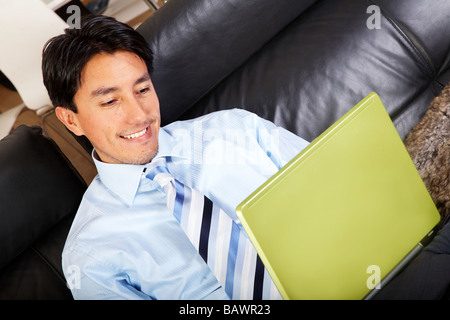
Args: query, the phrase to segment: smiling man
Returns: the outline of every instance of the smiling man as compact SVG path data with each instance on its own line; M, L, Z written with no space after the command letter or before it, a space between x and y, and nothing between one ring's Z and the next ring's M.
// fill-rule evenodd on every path
M143 164L148 162L156 155L160 121L159 110L159 103L144 61L136 53L120 50L112 54L106 53L100 53L91 58L86 64L81 74L81 86L72 99L77 107L77 112L61 107L56 107L56 113L59 119L75 134L88 136L100 159L105 162Z
M43 71L44 81L58 117L74 134L87 136L95 149L92 154L98 173L84 195L68 236L62 258L64 273L69 280L77 271L77 285L70 285L74 298L81 299L275 299L281 297L236 216L235 209L240 202L307 145L306 141L271 123L243 110L221 111L188 121L179 121L160 128L160 105L151 80L152 56L145 40L136 31L112 18L97 16L83 22L81 29L69 29L63 34L52 39L46 44L43 54Z

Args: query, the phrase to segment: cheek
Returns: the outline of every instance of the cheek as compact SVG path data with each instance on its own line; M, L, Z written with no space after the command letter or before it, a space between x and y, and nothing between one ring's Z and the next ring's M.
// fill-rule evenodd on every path
M148 107L147 108L153 112L156 110L159 112L159 100L155 92L153 92L144 100L144 104Z
M111 124L115 122L109 121L105 121L105 119L93 116L85 119L84 120L81 125L86 137L90 140L92 144L102 145L106 142L111 142L115 136L115 132L116 132Z

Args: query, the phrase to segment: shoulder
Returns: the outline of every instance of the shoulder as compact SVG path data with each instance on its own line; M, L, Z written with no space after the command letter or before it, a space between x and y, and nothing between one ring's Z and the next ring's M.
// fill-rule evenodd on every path
M115 244L117 232L112 228L108 227L111 225L110 219L114 220L114 213L110 210L114 205L114 197L96 176L88 188L81 202L71 227L64 246L62 254L62 266L64 274L69 284L78 279L83 290L71 290L75 298L86 298L85 294L89 291L89 298L99 298L108 293L108 289L99 290L100 287L106 287L100 283L106 283L110 277L120 274L120 266L115 259L110 259L116 254L111 249ZM103 279L104 276L108 278Z
M198 129L200 125L203 127L208 126L213 127L214 125L218 129L231 127L242 128L244 122L246 126L254 124L258 121L263 120L259 116L251 112L247 111L243 109L239 109L235 108L235 109L222 110L213 112L207 114L193 119L176 121L163 127L165 131L171 132L182 129L185 130L193 130Z

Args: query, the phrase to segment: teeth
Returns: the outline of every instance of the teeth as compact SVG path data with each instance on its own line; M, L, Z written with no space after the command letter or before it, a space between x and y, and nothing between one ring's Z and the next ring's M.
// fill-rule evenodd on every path
M146 128L141 131L130 135L123 136L123 138L130 139L138 138L139 137L145 134L147 130L147 128Z

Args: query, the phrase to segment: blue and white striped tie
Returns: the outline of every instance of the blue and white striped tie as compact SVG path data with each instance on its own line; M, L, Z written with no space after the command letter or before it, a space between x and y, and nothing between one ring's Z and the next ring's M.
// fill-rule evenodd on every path
M251 242L245 234L239 227L228 215L215 205L208 198L198 191L184 185L172 177L165 164L165 158L155 159L159 163L147 173L147 177L156 182L165 190L167 197L167 204L194 246L211 269L229 297L233 299L280 299L281 297L273 282L256 252Z

